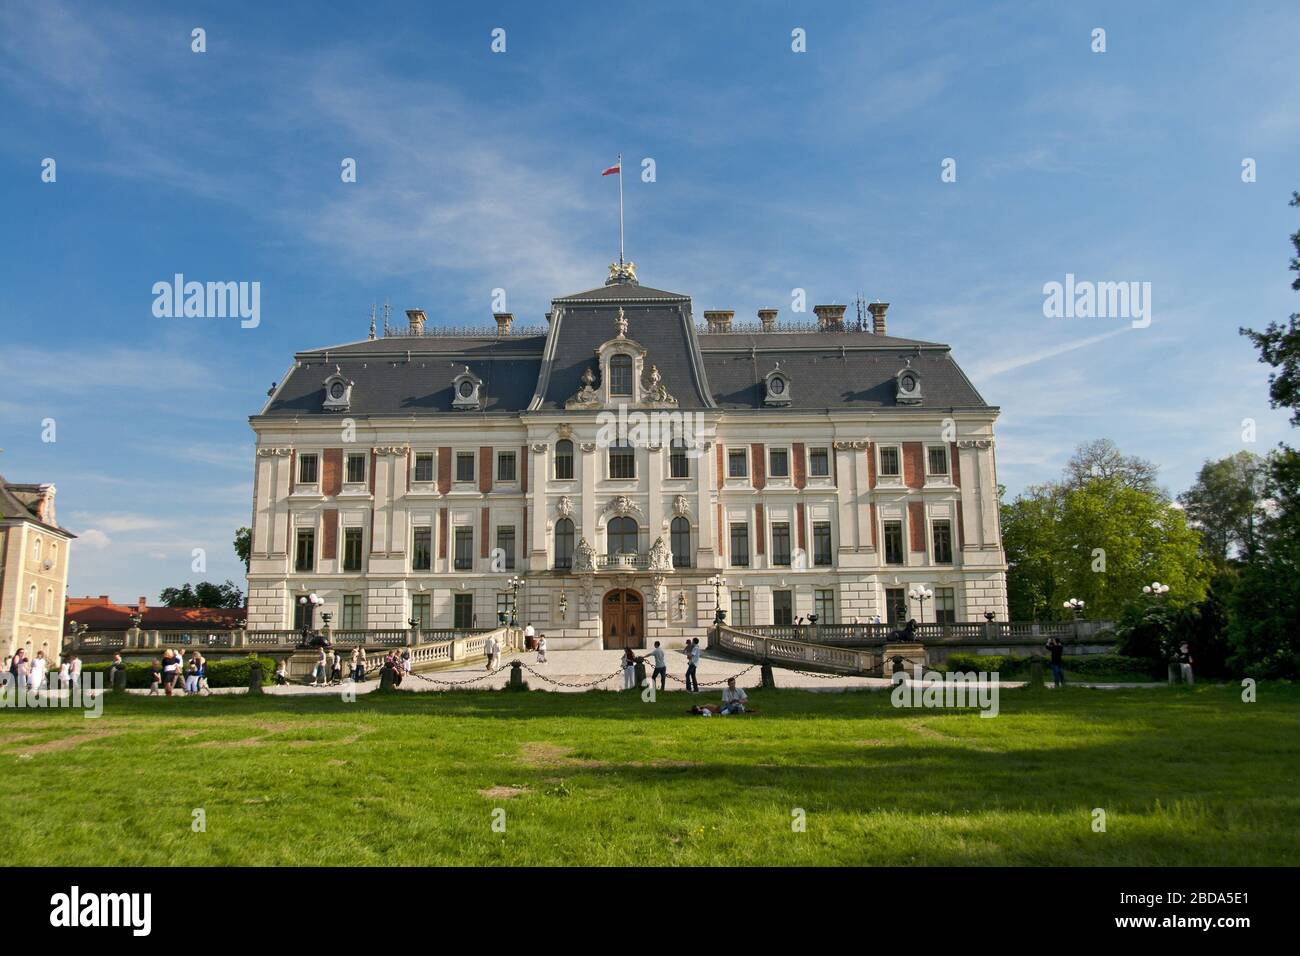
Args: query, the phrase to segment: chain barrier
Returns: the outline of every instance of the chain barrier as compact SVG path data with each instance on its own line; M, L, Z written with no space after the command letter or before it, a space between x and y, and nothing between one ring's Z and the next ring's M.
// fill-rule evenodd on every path
M560 681L543 674L526 664L516 661L525 670L539 679L558 686L573 688L588 688L596 686L610 680L622 676L622 667L610 674L585 683L575 683Z
M746 668L729 677L713 681L697 681L699 686L704 687L720 686L725 684L731 680L737 679L761 665L753 664ZM669 673L668 678L678 683L685 684L685 680Z

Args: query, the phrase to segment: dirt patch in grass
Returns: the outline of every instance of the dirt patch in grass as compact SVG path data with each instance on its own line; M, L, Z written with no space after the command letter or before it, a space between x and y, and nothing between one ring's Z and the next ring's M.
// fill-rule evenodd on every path
M119 732L105 729L77 734L23 748L16 752L21 756L32 756L37 754L62 751L72 749L89 742L114 736Z
M207 749L223 749L256 747L264 745L267 742L261 738L251 737L232 741L220 740L204 741L195 746Z
M507 786L496 786L488 788L482 789L478 791L481 796L491 799L509 799L530 792L529 788L525 787Z
M856 746L869 747L886 746L886 741L879 739L858 739L850 742Z
M0 736L0 746L7 746L14 743L18 743L30 739L37 734L34 733L19 733Z
M571 757L572 749L545 742L527 742L521 746L521 760L526 766L541 767L587 768L600 768L610 766L607 761L589 760Z

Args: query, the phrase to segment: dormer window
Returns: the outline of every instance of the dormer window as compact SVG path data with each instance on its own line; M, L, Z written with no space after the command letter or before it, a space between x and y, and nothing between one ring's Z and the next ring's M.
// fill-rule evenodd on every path
M452 407L456 410L481 410L482 404L481 399L482 381L465 366L462 372L455 376L452 383L453 391Z
M779 407L791 405L791 385L789 376L782 370L779 365L765 376L764 383L765 394L764 399L764 405Z
M633 360L631 356L623 354L616 354L609 359L609 395L617 397L633 397Z
M340 368L336 366L335 372L324 381L325 393L325 399L323 405L324 411L347 411L351 402L351 394L354 383L341 374Z
M919 373L911 367L909 361L907 365L899 371L896 377L896 400L898 404L905 404L916 405L921 404L922 400L920 377Z

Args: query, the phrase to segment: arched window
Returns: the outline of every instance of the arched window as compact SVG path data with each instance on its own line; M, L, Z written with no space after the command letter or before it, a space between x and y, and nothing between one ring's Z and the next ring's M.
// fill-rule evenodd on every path
M31 613L35 613L37 609L38 593L37 585L33 584L29 589L26 607L27 612Z
M568 569L572 567L572 563L574 547L574 527L572 521L567 518L562 518L556 522L554 531L555 561L554 568L559 569Z
M50 557L52 566L57 566L58 560L58 542L52 542L50 549Z
M610 556L621 554L638 554L638 527L635 519L624 516L612 519L609 523L607 531L607 552Z
M36 536L33 541L31 553L31 557L34 562L39 563L41 559L42 545L42 537Z
M574 452L573 441L566 439L556 442L555 451L554 476L556 480L571 480L574 476Z
M609 361L609 395L631 397L633 393L633 362L631 356L620 354L611 357Z
M685 516L678 516L672 520L670 528L671 546L674 567L682 568L691 566L690 522Z
M45 614L49 616L54 614L54 593L52 588L47 588L45 604Z

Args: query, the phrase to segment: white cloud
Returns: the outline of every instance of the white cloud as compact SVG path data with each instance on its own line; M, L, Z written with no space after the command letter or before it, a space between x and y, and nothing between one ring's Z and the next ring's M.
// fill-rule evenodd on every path
M79 547L95 551L106 550L111 544L111 540L102 530L91 528L79 533L76 544Z

